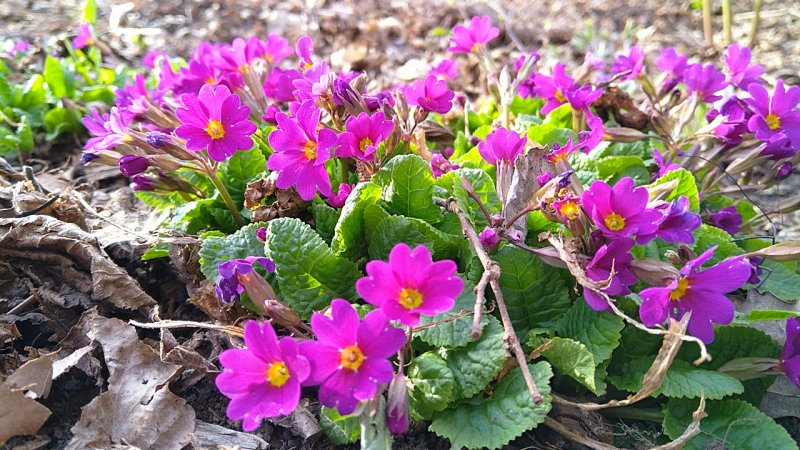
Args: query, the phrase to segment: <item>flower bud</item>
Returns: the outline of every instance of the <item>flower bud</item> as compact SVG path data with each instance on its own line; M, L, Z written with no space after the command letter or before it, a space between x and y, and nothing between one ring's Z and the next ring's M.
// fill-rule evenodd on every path
M143 173L149 166L148 158L136 155L128 154L130 155L125 155L119 158L118 163L120 171L127 177L131 177Z
M650 137L648 135L632 128L622 127L610 127L605 129L605 138L611 142L624 143L632 143L647 139Z
M487 227L479 234L480 241L484 248L491 250L495 248L499 241L499 236L495 229Z
M129 178L133 184L133 189L136 191L153 191L155 188L155 180L146 176L142 175L136 175Z
M390 433L396 436L401 435L407 432L410 424L409 419L409 405L406 378L401 368L396 374L389 385L387 397L386 412L387 427Z
M90 162L98 158L98 155L91 153L83 152L85 153L82 153L80 161L82 165L86 165Z
M629 270L641 281L654 286L661 286L665 284L664 281L677 278L679 274L678 270L672 265L657 259L649 258L643 258L641 259L634 259L629 266Z
M267 105L266 111L262 117L262 120L272 125L277 125L277 121L276 116L280 110L277 105L273 104Z
M267 229L266 227L260 227L256 232L257 239L258 239L263 242L265 242L266 241Z

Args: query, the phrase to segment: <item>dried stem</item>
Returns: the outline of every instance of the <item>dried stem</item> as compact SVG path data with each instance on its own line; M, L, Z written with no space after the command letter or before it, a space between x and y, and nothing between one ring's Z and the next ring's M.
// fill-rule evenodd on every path
M473 339L477 339L482 335L481 320L481 312L485 299L485 291L488 284L491 272L487 270L485 270L475 288L476 298L473 311L474 312L473 321L470 333L470 335Z
M516 359L531 395L533 402L537 404L542 402L543 398L538 389L528 367L526 357L512 324L508 313L503 294L498 281L501 273L499 264L492 260L480 242L479 236L472 225L454 199L447 199L435 198L436 203L456 215L461 223L462 229L477 255L484 269L484 273L493 291L504 328L504 339Z
M723 27L723 36L725 45L729 45L732 41L732 23L731 4L730 0L722 0Z
M707 46L709 47L713 47L713 40L712 17L712 0L702 0L703 24L704 34Z
M574 432L554 419L548 416L544 421L544 425L552 429L561 435L570 440L596 450L622 450L619 448L596 440L589 437Z
M757 41L758 33L760 25L760 15L762 4L762 0L755 0L754 3L753 16L751 24L750 34L749 47L752 48L756 45Z

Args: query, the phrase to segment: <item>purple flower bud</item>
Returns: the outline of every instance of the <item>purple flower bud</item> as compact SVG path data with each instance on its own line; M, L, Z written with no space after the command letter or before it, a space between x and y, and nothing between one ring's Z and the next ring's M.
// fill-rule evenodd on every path
M269 272L275 271L275 266L273 262L267 258L263 257L251 257L230 260L219 264L218 269L220 276L216 287L216 291L220 299L224 303L230 303L235 300L239 299L241 293L245 290L240 282L239 277L248 274L253 271L253 266L256 262Z
M442 150L442 154L444 157L449 159L449 158L453 156L454 152L454 149L451 147L447 147Z
M446 159L442 155L437 153L432 156L430 163L430 165L434 178L438 178L444 174L458 168L458 166L453 165Z
M265 112L262 117L262 120L272 125L277 125L277 121L276 117L277 113L281 112L279 107L274 104L269 104Z
M81 164L85 165L99 157L98 155L91 153L83 153L80 160Z
M337 208L342 208L345 204L348 198L351 193L354 185L343 183L339 185L337 193L335 195L328 197L328 202L332 207Z
M266 227L260 227L256 232L257 237L260 241L264 242L266 241L267 229Z
M503 215L498 213L499 214L494 214L490 216L490 226L494 227L498 227L502 226L505 220Z
M125 155L120 157L118 161L120 171L127 177L131 177L143 173L149 166L148 158L135 155Z
M358 104L360 95L355 90L348 82L338 77L333 83L333 97L334 103L338 105L351 104Z
M146 142L151 146L158 149L161 149L165 147L169 144L170 138L167 134L158 131L149 132L146 136Z
M487 227L479 234L480 241L483 246L488 250L492 250L497 245L499 241L499 237L495 229Z
M733 236L740 231L743 219L734 206L728 206L713 214L709 218L709 222L713 225L724 230Z
M750 277L747 282L751 284L759 284L761 281L760 277L763 272L762 268L760 267L764 260L764 258L751 256L747 258L747 260L751 266L752 271Z
M155 181L147 176L140 175L136 175L131 177L131 181L133 184L133 189L136 191L151 191L155 189Z
M543 173L536 177L536 180L539 185L539 186L543 186L549 182L553 177L552 173L548 171L543 172Z
M390 433L396 436L401 435L407 432L410 424L409 419L409 408L406 378L402 370L399 370L390 383L387 394L386 414L387 426Z
M790 176L794 171L794 166L791 161L787 161L782 164L779 168L775 176L775 180L782 180Z

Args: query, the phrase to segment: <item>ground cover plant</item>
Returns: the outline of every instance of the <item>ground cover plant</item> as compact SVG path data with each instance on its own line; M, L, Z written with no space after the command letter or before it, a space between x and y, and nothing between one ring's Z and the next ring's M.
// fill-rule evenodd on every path
M450 45L424 78L376 91L365 72L336 72L307 35L292 43L278 34L201 44L187 60L156 51L131 73L105 71L90 19L81 24L63 62L48 56L43 74L5 90L13 94L2 109L10 126L44 127L47 140L69 129L47 124L47 115L85 113L81 121L88 133L82 159L87 168L107 165L119 168L143 202L160 213L160 238L140 258L145 261L184 261L183 275L195 289L196 320L161 320L157 312L131 322L142 331L159 329L160 353L139 339L133 326L90 309L60 336L62 352L34 357L13 375L38 362L48 367L47 382L68 370L97 371L100 363L81 359L100 345L108 370L108 388L84 407L67 446L73 449L126 443L141 448L176 448L195 443L194 411L167 386L178 378L187 387L206 380L225 397L225 415L244 431L255 433L287 416L310 435L321 429L331 444L390 449L396 436L428 430L458 448L501 448L532 430L547 429L589 448L617 448L613 438L562 420L572 414L589 424L605 415L656 422L661 431L654 448L703 448L715 442L735 448L798 448L788 431L757 408L775 377L786 377L800 389L800 320L790 306L800 298L800 243L778 241L770 217L750 197L792 175L800 146L800 88L766 80L747 47L731 43L720 61L695 61L669 47L649 56L636 45L608 60L590 59L580 67L524 53L505 66L486 50L501 32L488 16L476 16L450 30ZM11 375L0 394L24 403L38 423L19 424L1 439L35 433L47 417L35 399L47 394ZM124 284L129 299L101 293L103 278L97 274L90 294L108 310L145 310L155 303L136 286ZM178 344L171 332L186 328L218 332L212 358ZM478 66L486 93L475 98L448 87L468 63ZM771 320L786 328L786 342L779 342L749 325ZM744 308L755 292L774 296L783 308ZM24 242L23 223L0 223L8 245ZM98 250L84 249L92 274L106 273ZM139 434L126 424L122 408L151 431ZM67 92L69 73L79 73L86 84ZM162 407L173 418L168 429L156 427ZM24 152L32 148L28 137L7 147ZM8 128L8 142L31 134ZM147 394L129 387L143 380ZM140 365L120 361L133 354ZM26 50L14 47L12 61Z

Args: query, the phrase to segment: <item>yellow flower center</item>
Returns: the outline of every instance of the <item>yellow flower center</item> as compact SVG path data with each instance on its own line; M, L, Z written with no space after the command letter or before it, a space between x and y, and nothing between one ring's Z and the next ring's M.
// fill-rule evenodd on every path
M571 201L559 205L559 210L560 214L570 220L572 220L578 217L580 210L580 208L577 202Z
M216 81L214 77L210 77L206 79L206 84L214 84Z
M613 231L618 231L625 227L626 223L625 224L625 219L621 216L615 213L611 213L605 217L604 221L607 228Z
M363 362L365 358L362 352L356 343L341 350L341 356L340 363L341 367L355 371L359 369Z
M678 280L678 285L674 290L670 292L670 299L673 301L677 301L684 297L689 286L689 280L683 277Z
M560 89L557 89L554 95L557 100L562 103L566 102L566 99L564 95Z
M359 145L361 152L364 152L366 148L373 145L373 141L370 138L366 137L360 141Z
M317 143L313 141L307 141L304 147L304 154L308 160L315 160L317 157Z
M276 387L280 387L286 384L290 377L288 369L284 362L273 362L268 368L266 372L266 377L268 381L272 386Z
M266 53L264 56L264 58L266 62L271 64L274 60L274 56L272 54Z
M471 50L474 53L478 53L481 47L482 46L478 43L476 43L472 45Z
M419 307L421 305L423 298L422 294L418 290L411 288L405 288L401 290L399 297L399 303L407 309L411 309Z
M304 70L307 70L313 67L313 63L311 62L304 62L303 67Z
M207 127L206 132L212 139L216 140L221 139L225 136L225 132L223 124L219 121L214 120L210 120Z
M781 118L774 114L770 114L766 116L765 120L767 125L771 130L775 130L779 128L781 125Z

